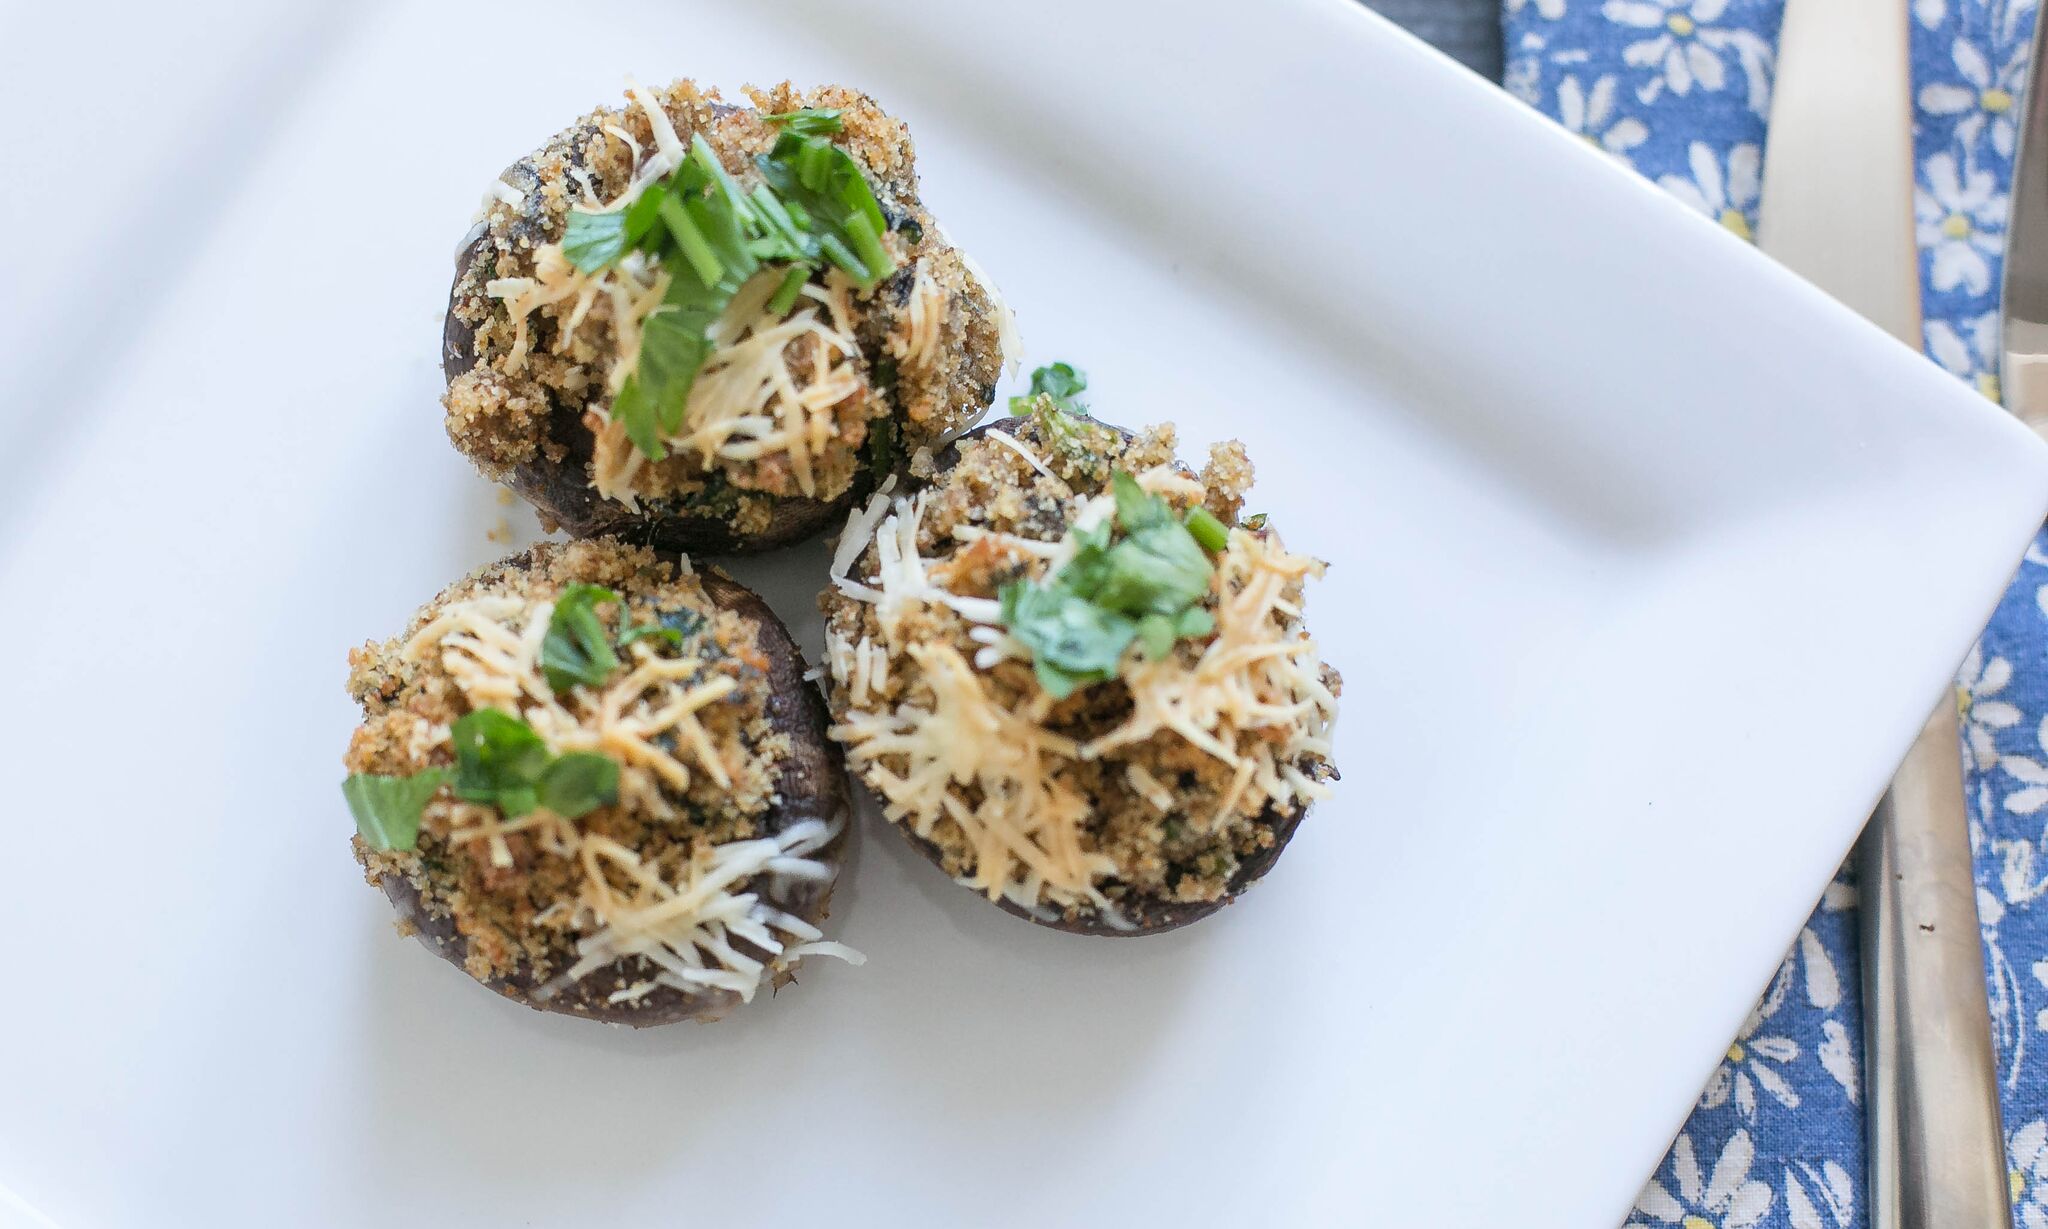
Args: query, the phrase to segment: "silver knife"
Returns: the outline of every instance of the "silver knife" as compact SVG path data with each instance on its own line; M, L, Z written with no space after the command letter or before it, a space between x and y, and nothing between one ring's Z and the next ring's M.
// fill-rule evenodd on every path
M2005 1153L2000 1119L1955 704L1943 696L1871 819L1857 849L1862 931L1869 1222L1872 1229L2006 1229L2010 1224ZM1923 345L1912 195L1914 182L1907 0L1788 0L1781 35L1760 205L1758 240L1761 249L1918 351Z
M2036 89L2030 80L2023 106L2021 147L2014 177L2003 292L2003 349L2000 379L2005 406L2038 432L2048 436L2048 90ZM2048 44L2048 21L2037 19L2030 64L2039 67Z

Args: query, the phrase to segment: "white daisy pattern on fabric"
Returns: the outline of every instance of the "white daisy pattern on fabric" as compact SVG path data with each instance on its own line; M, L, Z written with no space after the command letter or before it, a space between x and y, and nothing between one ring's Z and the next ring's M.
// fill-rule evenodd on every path
M1760 189L1761 149L1753 144L1737 144L1722 157L1706 142L1692 142L1688 152L1689 176L1667 175L1657 181L1669 193L1746 241L1752 240Z
M1719 24L1729 7L1728 0L1606 0L1600 11L1609 21L1644 33L1642 38L1625 46L1623 58L1630 67L1652 70L1636 91L1644 104L1654 103L1666 90L1682 98L1697 88L1709 92L1724 89L1736 72L1745 79L1749 104L1760 116L1768 110L1770 45L1753 32L1738 26Z
M2009 1180L2015 1223L2025 1229L2048 1229L2048 1122L2036 1117L2009 1134L2008 1152L2012 1162Z
M1925 348L1930 357L1952 374L1972 384L1988 399L1999 400L1997 343L2000 321L1996 312L1987 312L1969 320L1928 320L1923 327ZM1971 673L1966 665L1964 675Z
M1787 1167L1784 1178L1786 1220L1790 1229L1845 1229L1852 1224L1856 1210L1856 1183L1843 1166L1831 1159L1818 1163L1802 1162Z
M1952 153L1941 153L1923 162L1920 182L1915 194L1916 237L1926 256L1927 281L1935 291L1963 290L1974 296L1991 290L1991 262L2002 252L2008 199L1997 190L1995 177L1987 170L1965 168Z
M1599 77L1588 90L1576 75L1566 75L1557 83L1556 118L1566 129L1624 162L1633 165L1627 153L1645 142L1649 135L1647 126L1635 116L1617 116L1618 82L1614 76Z
M1627 1229L1643 1229L1656 1225L1681 1226L1685 1229L1749 1229L1760 1224L1775 1200L1771 1186L1750 1175L1755 1153L1750 1134L1738 1129L1721 1149L1709 1173L1703 1174L1692 1137L1681 1133L1666 1167L1670 1173L1670 1186L1660 1177L1653 1178L1636 1200L1635 1213L1627 1223Z
M1794 973L1793 960L1788 957L1763 1000L1754 1008L1705 1088L1699 1105L1704 1109L1715 1109L1732 1101L1744 1119L1753 1122L1758 1113L1758 1090L1786 1109L1797 1109L1802 1099L1780 1069L1801 1057L1801 1047L1791 1037L1763 1033L1764 1026L1783 1006Z
M1964 736L1963 746L1967 769L1974 773L1987 772L1999 766L1998 734L2019 725L2022 720L2022 711L1999 696L2012 681L2012 666L2004 657L1986 655L1980 643L1972 648L1962 667L1956 688L1958 712Z
M1678 1140L1640 1198L1630 1225L1723 1229L1866 1229L1860 1074L1861 1009L1854 882L1846 873L1830 885L1769 988L1719 1064ZM1755 233L1775 47L1784 0L1569 0L1548 8L1536 0L1503 0L1505 84L1577 135L1611 151L1684 204L1746 239ZM2012 1162L2016 1219L2023 1229L2048 1229L2048 1049L2037 1036L2048 1029L2048 533L2041 535L1957 680L1989 989ZM1915 131L1915 233L1920 252L1925 350L1943 369L1997 399L1998 291L2030 37L2042 0L1909 0ZM1702 910L1737 907L1726 901L1701 901Z
M1961 81L1933 82L1920 89L1919 108L1930 115L1959 118L1955 134L1966 145L1975 145L1980 134L1988 130L1992 149L2007 159L2015 156L2018 98L2025 76L2025 49L2012 50L1995 68L1982 49L1964 38L1954 41L1951 56Z

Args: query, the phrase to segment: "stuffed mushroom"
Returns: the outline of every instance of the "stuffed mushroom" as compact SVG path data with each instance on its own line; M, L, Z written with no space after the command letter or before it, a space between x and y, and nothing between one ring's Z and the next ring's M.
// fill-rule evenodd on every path
M486 474L529 498L548 524L581 536L614 531L662 548L753 552L823 531L875 483L985 409L994 393L1008 317L991 287L923 209L908 129L863 94L844 88L751 90L741 104L682 80L662 90L632 85L626 106L595 111L504 172L459 253L443 336L446 426L452 441Z
M826 663L836 739L889 818L930 861L1007 910L1059 929L1109 935L1164 931L1212 913L1272 867L1309 807L1336 777L1329 740L1341 682L1302 625L1304 587L1325 565L1288 549L1264 518L1240 519L1253 471L1239 443L1217 445L1199 475L1176 462L1170 425L1133 435L1089 419L1077 401L1081 377L1063 365L1040 370L1018 416L975 430L939 456L929 486L912 494L881 493L850 517L822 604L828 616Z
M847 790L839 752L824 736L825 714L785 628L755 595L721 575L658 558L649 548L598 539L538 546L459 581L421 609L401 636L351 652L349 689L365 712L346 754L345 796L356 819L355 856L398 911L401 929L500 994L537 1008L636 1026L719 1017L766 986L780 986L807 955L858 957L820 932L846 840Z

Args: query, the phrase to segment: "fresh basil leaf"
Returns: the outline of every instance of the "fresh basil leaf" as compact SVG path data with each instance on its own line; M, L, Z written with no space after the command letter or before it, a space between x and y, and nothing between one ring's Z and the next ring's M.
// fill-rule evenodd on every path
M374 849L389 851L403 851L415 849L423 808L448 778L446 769L436 768L405 776L350 774L341 787L362 839Z
M568 213L565 232L561 244L563 254L581 271L591 274L617 261L628 247L626 211L591 213L572 208Z
M597 688L620 664L594 607L600 602L620 603L619 595L608 588L587 584L571 584L557 599L540 650L540 663L549 686L559 694L578 684Z
M761 119L786 131L802 135L819 135L840 132L843 126L840 108L804 108L784 113L764 114Z
M551 762L540 776L537 786L537 805L565 818L578 818L599 806L611 803L618 797L619 764L604 755L584 752L569 752Z
M454 784L456 795L467 800L495 804L508 818L524 814L535 806L534 785L551 759L543 739L525 722L497 709L478 709L456 720L450 732L457 760Z

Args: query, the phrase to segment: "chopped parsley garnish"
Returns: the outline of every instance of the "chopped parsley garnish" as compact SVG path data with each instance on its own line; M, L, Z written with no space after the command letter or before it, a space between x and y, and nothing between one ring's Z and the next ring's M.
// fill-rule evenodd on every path
M1039 410L1038 398L1049 398L1052 410L1086 418L1090 414L1078 395L1087 388L1086 374L1063 361L1036 368L1032 375L1029 392L1010 398L1011 413L1017 415L1033 414Z
M843 126L840 108L804 108L784 113L764 114L761 119L786 131L802 135L819 135L840 132Z
M388 851L403 851L415 848L423 807L448 779L447 769L435 768L407 776L393 776L374 774L350 774L342 784L342 792L356 821L358 834L373 848Z
M1221 520L1199 505L1188 513L1185 522L1189 531L1202 548L1211 553L1218 553L1227 548L1229 529Z
M600 586L580 583L568 586L556 601L538 657L549 686L559 694L578 684L594 688L600 686L620 663L594 607L600 602L619 603L618 593Z
M539 662L550 687L559 694L578 684L593 688L601 686L622 663L595 608L600 603L612 603L619 606L617 648L621 650L639 639L654 637L680 648L686 635L694 631L701 618L687 609L677 613L675 622L665 613L655 623L632 625L630 611L618 593L601 586L580 583L569 585L557 599L541 647ZM680 622L685 615L691 621L687 629Z
M576 818L617 798L618 765L606 756L582 751L553 756L537 733L523 720L496 709L479 709L464 715L450 729L457 760L453 787L458 797L495 806L508 818L515 818L542 807L565 818Z
M1109 523L1076 534L1079 551L1049 582L1018 581L1005 586L999 594L1003 621L1012 636L1029 648L1040 685L1057 699L1064 699L1081 686L1111 679L1124 653L1134 641L1150 659L1165 657L1177 639L1207 635L1214 629L1214 618L1201 606L1215 571L1202 545L1162 497L1146 493L1130 475L1120 472L1111 475L1120 539L1114 541Z
M662 639L674 647L681 648L685 635L678 628L657 623L630 626L618 637L618 645L622 649L640 639L651 637Z
M1079 395L1088 387L1085 373L1067 363L1054 363L1034 370L1029 392L1011 398L1009 404L1012 415L1031 417L1044 437L1067 461L1100 473L1096 465L1099 453L1109 441L1103 438L1110 430L1094 423Z
M627 227L628 212L589 213L573 210L569 213L562 245L563 253L580 271L591 272L613 263L622 256L629 246Z
M670 279L663 301L643 322L637 366L614 399L612 412L636 447L652 460L666 457L664 439L682 429L691 387L713 348L708 332L744 284L765 266L787 265L768 306L779 315L793 308L804 284L830 263L844 270L863 291L896 270L896 263L881 240L888 227L872 188L855 157L829 139L843 127L837 109L805 109L763 117L781 130L771 150L755 159L763 182L744 194L700 133L692 136L689 155L668 177L651 183L625 208L597 214L571 209L561 248L579 270L592 274L618 261L629 250L640 250L658 260Z

